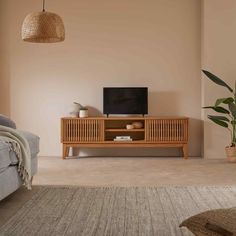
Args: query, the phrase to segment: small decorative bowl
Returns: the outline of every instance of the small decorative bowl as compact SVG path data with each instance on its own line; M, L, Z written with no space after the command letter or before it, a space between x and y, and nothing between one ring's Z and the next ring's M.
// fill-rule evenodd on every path
M126 129L131 130L129 129L134 129L134 126L131 124L127 124L126 127Z
M133 122L132 125L133 125L135 129L139 129L143 128L143 123L141 122Z

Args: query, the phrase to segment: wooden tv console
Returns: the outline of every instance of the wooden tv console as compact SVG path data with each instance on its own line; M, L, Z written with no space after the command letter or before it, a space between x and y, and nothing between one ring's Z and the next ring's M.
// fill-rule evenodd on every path
M186 160L188 157L188 118L184 117L148 117L100 117L74 118L66 117L61 119L61 142L63 145L63 159L65 159L69 154L70 147L98 147L102 148L109 147L179 147L183 149L183 156ZM142 122L144 128L127 130L126 125L133 122ZM117 136L121 136L124 135L132 136L133 141L112 141Z

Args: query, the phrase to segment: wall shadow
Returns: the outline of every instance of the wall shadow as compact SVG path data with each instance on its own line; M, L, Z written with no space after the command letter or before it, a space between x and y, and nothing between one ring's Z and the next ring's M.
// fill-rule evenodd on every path
M203 147L204 143L203 126L204 123L203 120L194 118L189 118L189 156L199 157L203 157Z
M91 117L98 116L103 116L103 113L101 111L94 107L90 106L85 106L88 108L89 112L89 116L93 116Z

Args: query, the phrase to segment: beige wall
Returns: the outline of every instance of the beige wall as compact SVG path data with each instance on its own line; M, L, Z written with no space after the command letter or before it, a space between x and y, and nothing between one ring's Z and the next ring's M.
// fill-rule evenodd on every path
M22 0L21 4L15 5L13 0L2 0L9 9L9 15L4 22L12 25L10 33L9 47L11 74L11 114L21 128L39 134L41 138L41 155L60 155L61 151L60 140L60 117L66 115L73 100L102 111L102 87L107 86L149 86L149 107L150 115L181 115L190 117L190 156L199 156L201 148L201 109L200 52L201 47L200 36L201 32L200 21L200 0L119 0L84 1L80 0L59 1L55 0L47 1L47 9L60 14L64 19L66 30L66 42L57 44L31 44L22 42L20 38L20 30L22 21L27 13L41 9L40 1ZM152 155L179 155L178 150L113 150L96 150L93 154L113 154L124 155L129 154ZM82 154L91 154L91 151L84 150Z
M203 26L202 49L202 64L203 68L210 70L224 80L233 87L236 77L236 62L235 58L236 52L236 0L205 0L203 4L202 20ZM225 158L224 147L230 143L228 131L211 123L207 119L208 111L203 112L204 124L204 154L205 158ZM227 90L210 82L205 77L202 81L202 91L203 105L212 105L218 97L223 97L231 95L227 91Z
M9 53L7 40L9 39L8 30L8 26L6 23L6 21L8 9L4 2L0 1L0 36L1 34L0 41L0 114L8 115L9 117L10 113L10 82L9 61L10 63L9 57Z

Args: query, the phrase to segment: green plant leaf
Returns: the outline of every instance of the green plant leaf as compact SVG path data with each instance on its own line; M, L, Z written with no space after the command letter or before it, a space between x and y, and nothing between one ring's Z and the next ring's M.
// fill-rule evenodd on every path
M230 112L226 109L220 106L214 107L216 106L206 106L208 107L203 107L203 109L212 109L217 112L220 113L226 114L230 114Z
M226 87L230 92L233 92L233 89L227 84L222 80L210 72L205 70L202 70L205 75L212 81L218 85Z
M210 116L208 116L208 118L218 125L219 125L225 128L228 128L228 124L224 121L217 119L214 118Z
M233 101L235 100L231 97L227 97L229 98L221 98L216 100L215 105L216 107L220 105L222 103L227 104L235 102Z
M230 103L229 105L228 103L229 109L230 110L232 115L233 115L234 118L236 118L236 105L234 103Z
M208 115L208 118L211 119L215 119L224 121L229 122L231 121L226 117L224 116L216 116Z

